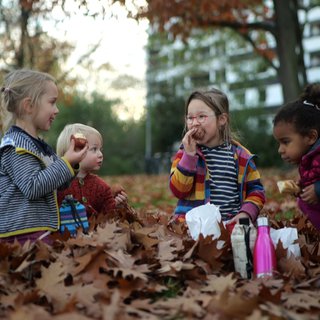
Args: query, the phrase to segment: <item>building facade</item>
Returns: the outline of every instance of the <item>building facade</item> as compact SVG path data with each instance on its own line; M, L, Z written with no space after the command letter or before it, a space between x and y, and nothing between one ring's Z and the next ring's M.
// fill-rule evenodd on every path
M222 31L216 30L209 32L199 31L193 33L193 37L185 43L180 40L173 40L170 36L162 37L150 30L150 35L147 50L147 105L152 106L168 96L184 96L195 88L215 85L228 95L233 109L262 106L267 107L277 107L283 103L282 89L277 77L276 70L266 63L258 54L254 53L252 47L233 32L226 29ZM320 81L320 6L299 15L299 19L304 26L303 41L306 69L308 82L315 82ZM274 41L271 37L267 39L272 48Z
M283 97L282 88L278 78L277 71L260 56L252 50L252 46L233 31L215 29L208 31L199 30L193 32L191 37L185 42L178 39L174 39L169 35L158 35L151 27L147 48L147 73L146 77L147 89L146 159L154 159L155 153L159 151L153 145L156 137L151 137L157 120L152 118L151 114L153 109L165 103L174 97L185 100L188 95L195 89L215 86L227 94L230 101L230 111L249 109L249 115L253 107L263 109L265 120L269 123L266 128L267 133L272 136L272 121L274 110L283 104ZM304 27L303 36L304 58L308 82L320 82L320 5L306 11L299 13L299 20ZM160 150L162 154L175 149L179 143L179 135L172 136L172 145L165 150ZM250 129L261 128L261 122L250 118ZM266 34L268 47L275 48L275 40ZM312 0L302 0L303 4L308 6ZM159 159L164 158L158 154ZM278 151L274 150L275 156Z

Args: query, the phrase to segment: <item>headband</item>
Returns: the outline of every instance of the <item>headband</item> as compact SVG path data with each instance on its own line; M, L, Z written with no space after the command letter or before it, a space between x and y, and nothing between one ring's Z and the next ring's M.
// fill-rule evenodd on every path
M314 104L310 102L309 103L306 99L305 101L304 99L303 104L314 107L315 108L320 111L320 107L316 104Z

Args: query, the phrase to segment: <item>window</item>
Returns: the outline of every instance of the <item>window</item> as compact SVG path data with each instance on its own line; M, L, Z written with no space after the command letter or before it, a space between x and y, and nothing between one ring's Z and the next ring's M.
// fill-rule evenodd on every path
M316 36L320 35L320 21L317 21L310 23L310 36Z
M315 67L320 66L320 51L318 51L310 53L310 67Z

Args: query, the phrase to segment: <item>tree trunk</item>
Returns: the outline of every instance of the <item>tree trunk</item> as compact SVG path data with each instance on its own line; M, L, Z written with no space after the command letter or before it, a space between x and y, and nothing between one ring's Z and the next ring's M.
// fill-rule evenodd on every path
M20 1L20 4L19 2L21 12L20 19L20 43L18 48L17 49L15 57L16 59L16 67L18 68L22 68L26 66L25 62L26 56L26 48L28 40L28 22L30 15L30 9L28 8Z
M303 87L306 83L306 74L303 56L304 52L303 52L301 31L298 19L297 12L298 9L296 0L273 0L275 12L276 26L276 31L277 51L280 65L279 68L279 80L282 85L284 101L285 103L297 98L301 92Z

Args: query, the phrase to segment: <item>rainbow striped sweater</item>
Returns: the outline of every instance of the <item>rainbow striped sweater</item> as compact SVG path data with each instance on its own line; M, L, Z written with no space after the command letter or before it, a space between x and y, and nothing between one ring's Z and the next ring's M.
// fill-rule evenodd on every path
M186 213L193 208L206 203L210 202L210 179L209 172L207 168L205 158L200 149L198 147L196 155L192 156L184 152L182 145L174 158L171 168L169 185L173 195L179 199L175 211L176 219L180 220L184 220ZM265 192L260 180L260 175L253 160L255 156L239 143L232 140L232 149L234 154L238 175L238 187L241 206L240 210L249 214L252 221L255 221L265 202Z

